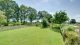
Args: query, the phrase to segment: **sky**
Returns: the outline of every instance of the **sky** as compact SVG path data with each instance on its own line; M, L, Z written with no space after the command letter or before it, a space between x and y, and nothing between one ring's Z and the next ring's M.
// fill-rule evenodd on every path
M54 15L55 13L56 12L61 10L65 10L67 13L67 14L70 18L71 19L76 19L76 21L80 22L80 0L15 0L18 4L19 5L25 4L23 5L28 6L35 8L37 11L41 11L44 10Z

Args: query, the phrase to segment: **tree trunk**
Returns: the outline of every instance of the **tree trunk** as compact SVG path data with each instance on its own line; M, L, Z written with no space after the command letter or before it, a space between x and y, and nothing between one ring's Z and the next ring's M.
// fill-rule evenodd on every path
M25 24L25 20L26 18L24 14L24 19L23 24Z
M22 19L20 19L21 23L22 24L23 24Z

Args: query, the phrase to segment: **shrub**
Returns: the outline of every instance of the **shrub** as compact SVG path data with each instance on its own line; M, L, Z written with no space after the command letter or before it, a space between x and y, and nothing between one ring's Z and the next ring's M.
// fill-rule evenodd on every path
M42 24L43 29L44 28L48 27L48 21L45 19L43 19Z
M78 44L77 40L78 42L78 35L76 31L75 33L75 29L73 25L67 25L65 26L64 26L62 30L63 30L62 35L63 33L63 38L65 42L65 45L74 45Z
M13 24L17 25L21 25L21 23L19 22L17 22Z
M42 24L40 22L36 22L35 24L36 26L40 26Z
M60 25L58 24L54 24L53 27L53 29L59 29L60 31Z
M66 40L65 41L65 45L78 45L78 34L77 33L72 31L69 31L65 33L67 37L65 38Z
M66 30L70 31L74 31L76 30L72 27L70 27Z
M7 23L6 19L5 21L4 19L1 23L1 25L6 26L8 26Z
M75 27L72 25L67 25L63 27L63 31L75 31Z
M9 26L21 25L21 23L19 22L9 22Z

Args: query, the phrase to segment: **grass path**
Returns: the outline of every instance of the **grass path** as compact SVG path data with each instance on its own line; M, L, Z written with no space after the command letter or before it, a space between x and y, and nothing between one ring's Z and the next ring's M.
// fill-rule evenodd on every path
M0 45L64 45L62 38L60 34L61 33L55 32L53 31L48 28L44 29L42 29L38 27L29 27L25 28L21 28L13 30L5 31L0 32Z

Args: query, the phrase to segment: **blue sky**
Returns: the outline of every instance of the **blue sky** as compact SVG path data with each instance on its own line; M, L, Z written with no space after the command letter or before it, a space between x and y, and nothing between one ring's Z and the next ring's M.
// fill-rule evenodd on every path
M53 14L57 11L64 10L66 10L67 13L70 18L73 18L80 22L80 0L15 0L19 5L24 4L25 6L29 6L34 8L38 11L44 10L49 12L49 13Z

